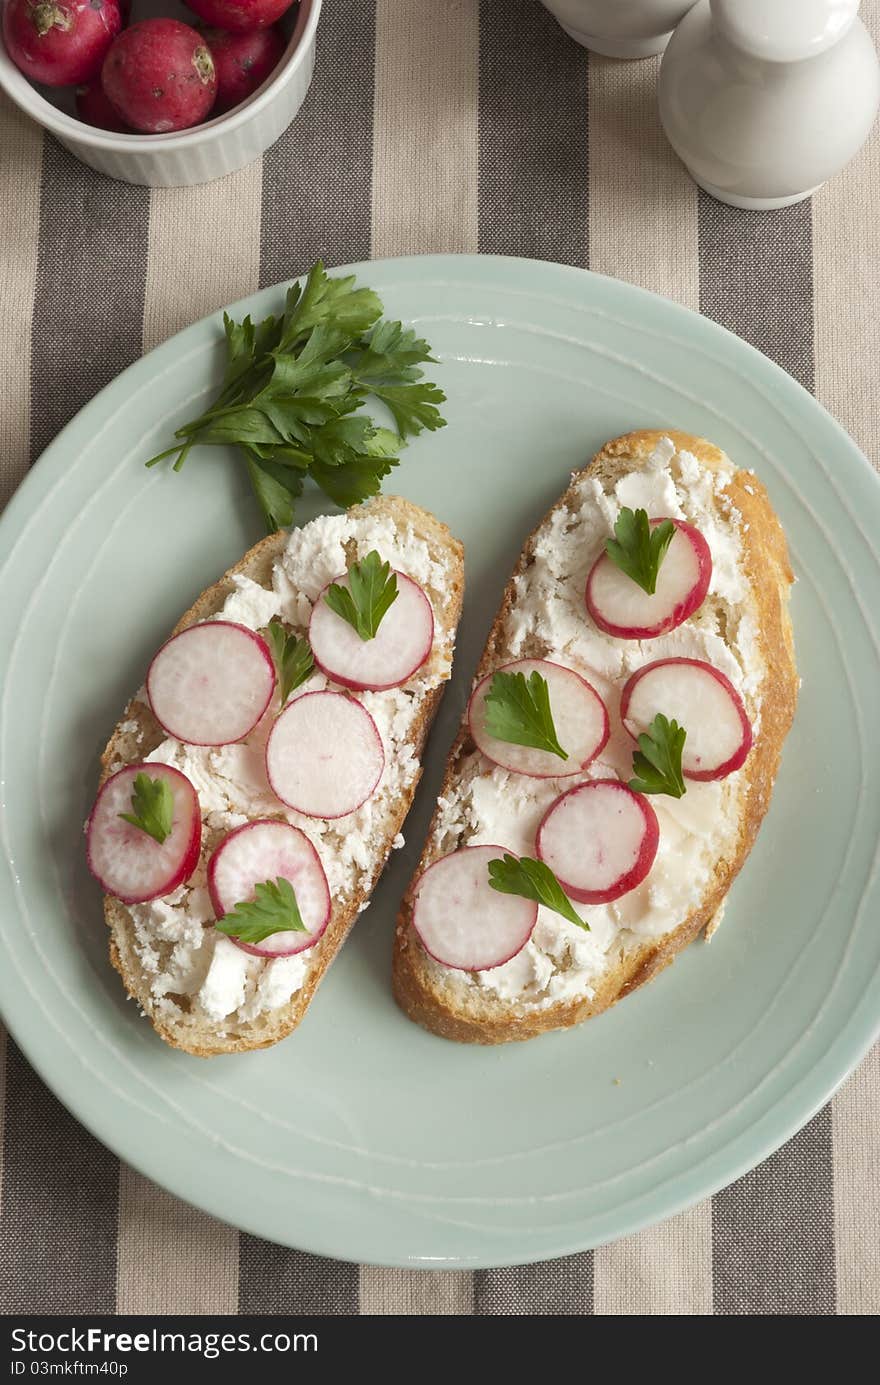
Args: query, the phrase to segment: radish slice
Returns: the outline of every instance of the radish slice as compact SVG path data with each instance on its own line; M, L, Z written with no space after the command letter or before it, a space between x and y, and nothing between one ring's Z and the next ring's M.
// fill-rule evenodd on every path
M239 624L222 621L208 621L188 628L172 638L156 654L148 671L146 685L150 704L158 721L169 735L188 744L216 746L241 740L256 726L268 707L275 687L275 669L270 651L259 635Z
M597 626L606 633L620 638L639 639L655 638L679 626L699 608L707 594L712 572L712 560L708 545L700 532L685 521L672 519L676 532L660 565L655 593L651 596L615 565L604 551L595 562L588 577L585 596L587 609ZM652 529L664 521L658 518L651 521Z
M537 903L520 897L499 892L490 887L488 866L490 861L502 858L507 848L483 845L462 848L438 860L423 873L414 887L413 925L426 952L443 966L469 971L488 970L502 965L518 954L530 939L537 920Z
M659 841L659 827L656 815L648 800L617 780L605 779L582 784L564 793L550 806L539 827L537 837L537 854L553 871L566 894L583 904L602 904L615 900L636 887L648 874L655 857Z
M262 957L290 956L312 947L324 932L330 919L331 901L326 877L316 849L303 832L289 824L273 820L254 820L232 831L213 853L208 866L208 886L216 917L221 918L232 911L236 904L254 900L257 885L284 877L293 887L301 918L308 931L284 931L272 935L259 944L248 944L235 937L230 938L243 952Z
M360 703L345 694L331 691L317 691L295 698L277 718L267 741L266 770L272 789L283 803L308 816L326 819L342 817L354 812L374 792L382 775L385 761L383 743L373 718Z
M320 594L312 610L309 628L309 639L316 665L332 680L343 686L359 690L381 691L405 683L428 658L433 644L434 622L432 607L422 588L405 574L396 571L398 594L383 618L376 634L372 639L364 641L350 624L334 612L324 599L327 586ZM336 579L336 584L348 589L349 581L347 574Z
M682 756L682 772L689 779L704 781L722 779L742 766L752 746L753 733L741 698L727 677L718 669L703 661L687 658L670 658L650 663L631 676L624 688L621 700L621 718L628 732L635 738L649 727L655 716L661 712L684 728L687 734Z
M608 741L609 721L605 706L595 689L577 673L547 660L521 660L504 665L498 670L507 673L522 672L526 678L535 670L547 681L551 710L558 741L569 757L565 761L550 752L503 741L491 736L486 728L486 697L491 689L494 672L483 679L474 690L467 710L471 735L479 750L492 762L511 771L538 778L566 777L577 774L587 767Z
M198 862L201 839L201 817L197 793L188 778L178 770L160 763L141 763L126 767L110 777L101 787L87 826L87 861L90 870L106 892L127 904L145 902L172 893L190 877ZM132 798L136 776L141 773L168 783L174 799L171 832L161 844L146 832L124 821L118 814L132 812Z

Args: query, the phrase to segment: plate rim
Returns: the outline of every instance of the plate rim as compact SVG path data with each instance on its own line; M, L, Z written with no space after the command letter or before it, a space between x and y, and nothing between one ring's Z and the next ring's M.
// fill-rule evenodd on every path
M703 1161L705 1172L684 1196L674 1190L683 1179L694 1181L694 1164L673 1174L663 1184L633 1198L630 1205L651 1202L642 1212L615 1214L617 1224L609 1239L616 1240L653 1225L715 1194L771 1155L809 1121L835 1093L880 1036L880 1003L872 1005L868 986L843 1026L839 1027L821 1062L786 1088L784 1099ZM635 285L590 270L517 256L430 255L391 257L335 267L329 272L371 276L402 265L450 275L465 264L519 269L548 279L600 280L625 298L652 300L696 331L723 342L771 379L775 376L821 414L836 434L836 440L875 485L880 479L866 456L841 425L809 391L773 361L732 332L699 313ZM63 467L68 441L113 393L123 397L127 381L174 354L182 338L195 337L220 318L222 308L186 326L128 366L75 414L31 467L0 515L0 572L4 568L17 539L17 524L32 512ZM256 1216L252 1222L236 1213L235 1226L256 1236L344 1261L392 1267L467 1270L519 1265L593 1248L608 1241L609 1237L577 1235L575 1219L570 1238L562 1225L553 1229L554 1249L520 1247L514 1252L482 1256L364 1255L359 1247L337 1242L332 1224L319 1245L313 1236L293 1242ZM50 1066L51 1046L34 1054L4 1013L4 1021L24 1056L65 1108L111 1152L184 1201L226 1222L222 1190L194 1201L151 1171L117 1138L103 1134L98 1112L82 1116L76 1100L69 1104L63 1076L57 1079ZM256 290L226 307L233 315L260 298L281 294L294 279ZM5 682L7 659L3 656L0 671ZM527 1239L531 1233L525 1227L516 1236ZM534 298L552 296L533 289ZM0 1005L5 1001L0 980ZM512 285L494 281L501 289ZM756 1142L754 1131L764 1132Z

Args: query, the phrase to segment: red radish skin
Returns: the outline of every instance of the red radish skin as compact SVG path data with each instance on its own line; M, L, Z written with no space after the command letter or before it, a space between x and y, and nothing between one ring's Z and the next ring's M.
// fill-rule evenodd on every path
M99 78L95 78L89 83L78 88L76 92L76 109L78 118L93 127L116 132L130 132L128 127L121 119L105 94Z
M494 672L481 681L473 691L468 708L469 731L479 750L492 762L513 772L537 778L560 778L582 773L606 745L609 735L609 720L605 706L595 689L584 679L573 671L546 660L521 660L501 666L496 672L523 673L527 679L534 670L547 680L551 708L558 741L568 755L567 761L550 752L505 742L490 735L486 729L486 697L491 688Z
M213 60L203 37L193 28L174 19L157 18L144 20L125 29L113 43L104 61L101 77L105 93L121 118L135 131L152 134L165 133L189 128L205 120L211 111L216 97L217 83Z
M242 32L263 29L273 24L292 7L293 0L186 0L187 6L207 24L227 31Z
M245 33L234 33L210 27L201 30L213 58L217 80L217 95L213 114L225 113L247 100L275 70L284 54L286 46L286 38L279 28L273 27L258 29Z
M218 919L231 912L237 903L250 902L255 898L256 885L281 878L287 879L293 887L301 918L308 931L287 931L271 935L259 944L245 943L232 935L231 940L241 949L251 955L267 958L295 955L312 947L326 930L331 914L331 899L325 873L315 847L303 832L289 824L270 819L262 819L247 823L231 832L215 850L208 863L208 886L213 908Z
M332 582L320 594L312 610L309 631L309 639L316 665L331 679L342 686L358 690L382 691L405 683L428 659L433 645L434 621L431 604L421 587L403 573L396 571L398 595L384 616L375 637L366 641L362 640L355 629L327 605L324 596ZM334 581L347 588L347 574L343 574Z
M640 669L630 677L622 692L620 714L625 728L634 739L648 728L659 711L677 721L687 733L682 759L682 772L688 779L705 782L722 779L742 767L753 745L753 731L740 695L725 674L705 661L681 657L654 661Z
M538 905L533 901L494 890L489 883L489 862L503 857L508 848L482 845L462 848L432 863L415 884L413 895L413 926L426 952L439 963L456 970L473 971L491 970L509 961L523 949L530 939L537 920Z
M343 817L357 810L374 792L384 771L385 757L381 737L372 717L358 701L341 692L317 691L297 696L276 719L266 745L266 774L273 791L282 802L306 816L328 820Z
M265 641L255 632L239 624L217 620L194 625L172 637L156 654L147 673L146 689L152 711L169 736L189 744L212 746L234 743L244 738L258 724L269 705L276 685L275 665Z
M87 82L98 75L106 55L123 22L118 0L7 0L3 7L3 36L9 56L18 68L32 81L55 87Z
M101 787L87 825L86 842L88 867L105 892L128 904L143 903L172 893L191 876L198 862L201 842L201 817L197 793L188 778L179 771L163 764L146 762L128 766L110 777ZM172 831L162 844L140 829L122 820L119 813L131 813L135 779L141 772L153 779L164 779L170 786L174 800Z
M699 530L682 520L672 519L677 531L660 565L655 594L649 595L615 565L603 550L588 575L585 596L587 611L600 630L614 637L639 640L655 638L674 629L694 614L706 597L711 579L712 561L709 547ZM664 521L658 518L651 521L652 529Z
M659 824L653 808L644 795L636 793L617 779L592 780L567 791L551 804L539 826L536 843L537 854L553 871L566 894L578 902L595 905L609 903L628 893L643 881L651 869L659 843Z

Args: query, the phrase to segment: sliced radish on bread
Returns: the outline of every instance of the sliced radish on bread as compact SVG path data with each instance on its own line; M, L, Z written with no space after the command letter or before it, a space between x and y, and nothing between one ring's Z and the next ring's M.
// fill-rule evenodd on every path
M655 812L647 799L619 781L607 779L590 781L567 791L551 804L539 826L536 845L538 857L553 871L566 894L578 902L597 905L610 902L626 894L642 882L653 864L659 841L659 826Z
M193 625L171 638L156 654L147 673L146 687L151 709L168 735L186 743L213 746L237 742L249 734L267 710L275 687L275 668L269 648L258 634L237 623L214 620Z
M188 879L198 863L201 840L201 817L197 793L189 779L178 770L159 763L141 763L126 767L107 779L101 788L87 825L87 857L89 868L105 892L126 904L141 903L170 894ZM132 813L135 781L140 774L166 782L172 793L173 807L170 832L162 843L142 829L124 820L120 815Z
M383 772L385 759L382 741L374 720L360 702L341 692L317 691L296 697L275 721L266 746L266 772L272 789L282 802L308 816L326 819L341 818L355 811L375 791Z
M682 774L691 780L707 781L723 778L743 766L752 745L753 733L742 699L728 678L718 669L703 661L687 658L670 658L650 663L632 675L623 689L620 712L624 726L634 738L646 730L658 713L675 720L687 732L682 757Z
M685 521L673 519L676 531L660 564L654 593L650 594L618 567L604 551L595 562L588 577L585 595L587 610L599 629L615 637L631 639L648 639L657 637L679 626L699 608L707 594L712 572L711 554L708 545L700 532ZM664 521L658 518L651 521L652 529Z
M383 616L377 632L371 639L363 640L353 626L330 607L323 597L331 584L349 589L348 574L338 578L321 592L312 610L309 629L309 639L315 662L326 676L340 685L358 690L382 691L405 683L427 660L433 644L434 620L431 604L420 586L401 572L396 572L397 596Z
M534 671L546 680L552 717L557 739L569 758L564 760L552 752L505 741L490 735L486 727L487 695L491 690L494 672L482 680L474 690L467 710L471 735L479 750L492 762L514 772L538 778L563 777L578 774L589 765L608 741L609 723L606 708L598 694L589 683L572 670L545 660L521 660L504 665L497 671L511 674L522 673L527 680Z
M413 925L427 953L443 966L466 971L488 970L502 965L518 954L530 939L537 919L537 903L526 899L494 890L489 883L488 862L502 858L507 848L483 845L462 848L436 861L420 877L413 889Z
M301 919L307 931L295 930L276 932L257 944L246 943L234 936L230 939L245 952L265 958L293 955L312 947L325 931L331 915L331 899L325 874L317 851L303 832L289 824L267 819L250 822L231 832L214 852L208 865L208 887L217 919L231 913L237 904L255 900L257 885L284 879L292 885Z

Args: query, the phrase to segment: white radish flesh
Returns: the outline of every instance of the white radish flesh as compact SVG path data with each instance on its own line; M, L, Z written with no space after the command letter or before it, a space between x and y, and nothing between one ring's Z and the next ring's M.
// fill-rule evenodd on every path
M432 607L421 587L401 572L396 572L397 596L383 617L376 635L368 640L362 640L356 630L330 607L325 600L326 588L320 594L312 610L309 629L309 639L316 664L334 682L353 689L380 691L405 683L428 658L433 644L434 624ZM335 579L336 585L349 589L348 574Z
M654 594L649 594L624 572L603 552L592 568L587 581L586 600L587 609L597 626L606 633L620 638L639 639L654 638L679 626L699 608L707 593L712 571L711 553L705 540L698 530L683 521L673 519L676 531L660 565ZM652 529L664 521L656 519L650 522Z
M361 704L345 694L328 690L305 694L293 700L277 718L266 745L266 771L272 789L282 802L308 816L326 819L338 818L354 812L375 791L384 770L384 749L376 724Z
M273 820L255 820L231 832L214 852L208 866L208 885L217 919L231 912L237 904L254 901L258 884L285 878L293 888L301 918L307 931L290 930L273 934L258 944L245 943L233 936L231 940L249 954L268 958L293 955L312 947L326 929L331 913L331 902L326 876L315 848L303 832L289 824Z
M682 773L693 780L711 780L723 778L742 766L752 746L752 729L739 694L725 675L708 663L688 658L674 658L656 661L637 671L626 684L621 701L621 719L633 738L646 731L658 713L675 720L687 733L682 755Z
M172 893L190 877L198 862L201 838L201 819L198 798L193 785L180 771L159 763L143 763L126 767L109 778L100 790L87 826L87 859L89 868L104 890L127 904L145 902ZM132 801L136 777L141 773L168 783L173 799L172 829L162 844L143 830L123 820L119 815L133 812Z
M190 627L170 639L153 658L145 685L154 715L169 735L185 743L214 746L235 742L246 736L257 724L269 705L275 686L275 671L271 653L261 636L243 626L225 621L209 621Z
M522 673L527 680L534 671L546 680L552 716L558 741L569 757L564 760L551 752L506 742L491 736L486 728L487 698L495 673L489 675L478 684L472 695L468 712L470 732L479 750L492 762L511 771L538 778L563 777L577 774L587 767L608 741L609 723L605 706L595 689L575 672L547 660L521 660L503 666L497 671L511 674Z
M624 895L641 883L653 864L659 841L659 828L656 814L645 797L634 792L621 782L609 779L592 781L567 791L550 806L539 827L537 837L537 855L553 871L566 894L581 903L598 904L610 902Z
M518 896L497 892L489 883L489 862L503 857L507 848L492 846L464 847L440 859L427 869L416 883L413 894L413 925L425 950L437 961L450 968L471 971L489 970L505 963L518 954L530 939L537 919L537 903Z

